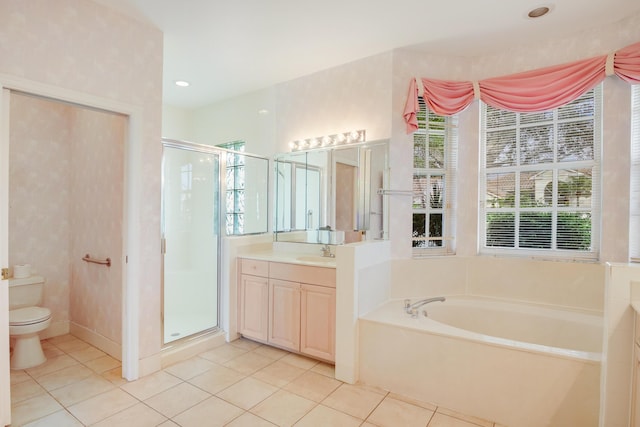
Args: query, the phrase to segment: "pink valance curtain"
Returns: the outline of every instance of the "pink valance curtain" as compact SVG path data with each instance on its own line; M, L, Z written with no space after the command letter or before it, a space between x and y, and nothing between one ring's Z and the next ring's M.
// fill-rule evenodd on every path
M636 43L611 54L574 62L506 76L481 80L477 82L465 81L451 81L422 78L423 97L429 109L437 114L448 116L460 112L476 99L480 99L488 105L502 109L519 112L529 112L549 110L571 102L601 82L606 76L614 74L631 84L640 83L640 43ZM419 109L418 100L419 93L416 80L412 78L404 111L404 118L407 125L407 133L411 133L418 129L416 114Z

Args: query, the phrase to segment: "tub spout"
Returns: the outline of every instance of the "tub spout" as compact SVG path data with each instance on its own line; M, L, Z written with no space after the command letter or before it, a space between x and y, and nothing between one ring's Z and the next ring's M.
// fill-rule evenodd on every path
M410 300L406 299L404 307L406 313L411 314L420 307L429 303L434 302L443 302L447 299L444 297L432 297L434 298L429 298L421 300L411 304Z

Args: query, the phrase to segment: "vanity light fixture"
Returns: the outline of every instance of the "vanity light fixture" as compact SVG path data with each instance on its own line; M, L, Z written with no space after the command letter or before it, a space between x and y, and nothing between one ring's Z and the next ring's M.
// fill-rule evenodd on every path
M175 80L175 84L180 87L186 87L190 86L190 83L186 81L181 80L177 80L176 82Z
M366 138L366 130L355 130L326 136L299 140L290 142L289 145L291 151L297 151L307 149L321 148L330 146L345 145L356 143L365 142Z

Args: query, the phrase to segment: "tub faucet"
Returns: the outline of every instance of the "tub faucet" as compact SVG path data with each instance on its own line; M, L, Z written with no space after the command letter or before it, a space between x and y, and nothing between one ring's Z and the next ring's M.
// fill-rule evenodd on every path
M412 304L409 299L404 299L404 307L406 314L417 315L417 309L422 306L432 302L443 302L447 299L444 297L432 297L434 298L429 298L418 301Z

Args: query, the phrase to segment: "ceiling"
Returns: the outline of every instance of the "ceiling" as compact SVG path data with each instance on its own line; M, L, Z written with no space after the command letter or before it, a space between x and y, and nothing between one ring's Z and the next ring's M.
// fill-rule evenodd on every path
M615 22L640 11L640 0L556 0L552 3L544 3L537 0L312 0L94 0L128 15L152 24L164 32L164 103L182 108L195 108L287 81L325 69L401 47L441 54L460 56L474 56L490 53L537 38L557 37ZM544 5L552 8L550 13L538 19L527 18L528 10ZM191 85L186 88L176 87L175 80L187 80Z

